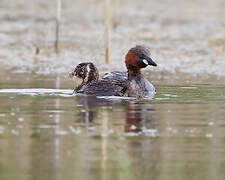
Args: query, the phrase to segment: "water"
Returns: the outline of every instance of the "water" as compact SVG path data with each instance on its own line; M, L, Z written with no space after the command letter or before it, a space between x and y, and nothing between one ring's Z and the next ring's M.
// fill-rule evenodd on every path
M225 113L225 85L219 84L187 84L175 83L175 85L167 84L163 81L153 80L157 90L157 96L152 100L146 100L138 101L130 99L77 96L72 96L72 81L63 76L55 77L8 73L8 81L1 79L0 100L0 179L38 179L42 178L47 179L157 179L224 179L225 175L225 127L224 121Z

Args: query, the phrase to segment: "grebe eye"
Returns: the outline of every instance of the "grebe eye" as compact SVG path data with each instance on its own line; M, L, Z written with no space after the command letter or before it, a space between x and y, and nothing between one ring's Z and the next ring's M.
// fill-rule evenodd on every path
M145 59L143 59L142 62L147 65L149 65L147 60Z

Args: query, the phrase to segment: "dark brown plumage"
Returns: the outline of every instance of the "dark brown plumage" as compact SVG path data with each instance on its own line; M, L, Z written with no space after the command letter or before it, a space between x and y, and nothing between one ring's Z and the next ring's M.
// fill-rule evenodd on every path
M78 64L74 70L70 75L71 76L75 76L81 79L82 79L82 83L77 87L76 87L74 91L77 92L83 88L83 87L92 82L97 81L98 81L99 75L97 68L95 67L93 63L89 62L87 63L82 63Z
M77 66L74 71L73 75L78 77L83 80L80 86L78 86L75 90L76 93L80 93L99 96L129 96L139 98L149 96L154 96L155 92L154 86L146 79L142 76L140 69L148 66L149 65L153 66L157 66L155 62L149 57L150 53L148 49L142 46L137 46L130 49L127 54L125 58L126 68L127 66L127 72L114 72L108 73L100 80L98 80L98 76L99 77L97 68L91 63L82 63Z

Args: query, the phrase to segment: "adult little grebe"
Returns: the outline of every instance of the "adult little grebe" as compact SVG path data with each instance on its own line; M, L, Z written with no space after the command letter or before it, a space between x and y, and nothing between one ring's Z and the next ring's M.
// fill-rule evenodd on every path
M116 81L121 81L125 83L126 83L126 88L124 96L134 97L138 98L145 97L151 97L155 95L156 93L154 86L142 75L140 69L143 68L147 67L149 65L153 66L157 66L157 65L150 57L150 52L146 47L142 46L138 46L131 48L128 52L125 58L125 61L128 72L119 72L117 71L109 73L106 73L103 79L107 80L105 79Z
M144 97L152 97L156 94L154 86L141 74L140 69L149 66L147 65L156 66L158 65L149 57L150 53L148 49L142 46L137 46L130 49L127 54L125 58L126 67L128 71L126 72L113 72L105 74L103 78L99 81L98 78L98 73L94 73L97 77L97 78L89 77L90 75L87 73L81 76L80 70L83 69L82 72L92 72L86 68L89 67L83 63L80 64L76 67L73 75L83 79L83 80L82 84L75 89L75 92L80 93L101 96L120 96L141 98ZM97 72L97 68L93 68L94 71ZM89 81L85 81L85 79L91 79ZM81 69L78 67L83 67ZM83 83L83 82L87 82L88 83Z

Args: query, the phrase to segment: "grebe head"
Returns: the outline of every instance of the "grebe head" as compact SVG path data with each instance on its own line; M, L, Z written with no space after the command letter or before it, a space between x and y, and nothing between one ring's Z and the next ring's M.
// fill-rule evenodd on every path
M149 65L153 66L157 66L157 65L150 57L150 50L145 47L137 45L129 50L125 58L125 61L127 69L132 71L136 70L138 71L141 69L139 68L144 68L148 66Z
M70 73L70 76L75 76L83 80L83 83L87 83L93 81L97 81L99 77L99 74L97 69L94 65L94 64L89 62L87 63L82 63L78 64L72 73Z

